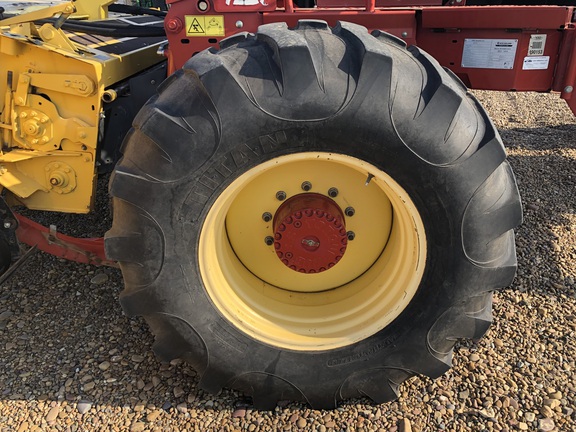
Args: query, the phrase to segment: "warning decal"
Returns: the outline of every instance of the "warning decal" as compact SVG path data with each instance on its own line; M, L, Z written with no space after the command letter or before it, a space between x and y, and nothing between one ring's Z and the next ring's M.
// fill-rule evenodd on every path
M186 31L186 35L189 36L225 36L224 23L224 17L221 15L199 15L201 16L185 15Z

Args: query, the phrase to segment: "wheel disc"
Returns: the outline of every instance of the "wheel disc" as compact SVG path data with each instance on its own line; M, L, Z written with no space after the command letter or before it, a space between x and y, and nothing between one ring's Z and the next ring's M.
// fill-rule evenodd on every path
M343 347L371 336L386 326L404 310L417 290L423 273L426 257L426 239L423 224L418 212L408 195L392 178L369 163L349 156L325 153L299 153L273 159L247 171L228 186L213 204L202 227L198 258L202 279L209 296L219 311L239 330L266 344L287 349L315 351Z

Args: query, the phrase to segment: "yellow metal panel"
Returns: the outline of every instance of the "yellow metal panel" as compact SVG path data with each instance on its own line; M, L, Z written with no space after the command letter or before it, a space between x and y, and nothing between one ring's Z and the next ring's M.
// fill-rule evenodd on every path
M105 92L118 83L164 60L155 52L161 41L153 45L140 44L140 48L118 55L112 54L71 41L69 37L72 33L65 33L48 23L38 28L29 21L61 14L65 16L73 12L70 4L48 8L0 22L0 26L10 24L10 30L6 27L0 29L0 130L1 148L12 150L0 153L0 185L12 193L19 202L33 209L86 213L91 209L96 176L95 162L99 131L104 113L102 98ZM104 18L107 7L112 1L79 0L75 3L79 13L89 15L93 19ZM111 38L108 43L119 42Z
M91 208L95 179L95 155L102 109L101 95L105 87L101 83L101 64L97 62L88 62L75 54L57 48L33 44L24 36L16 37L0 35L0 94L5 95L0 101L3 129L7 132L2 135L3 147L13 147L12 151L0 154L0 164L3 168L0 184L12 194L18 202L32 209L87 213ZM12 76L12 87L8 88L7 79L9 71ZM54 164L62 164L63 170L56 168ZM51 180L58 184L50 184Z
M106 19L108 16L108 6L114 3L117 0L76 0L75 5L77 11L75 15L84 16L91 20L97 20Z
M94 188L96 177L92 155L87 153L54 152L50 154L44 154L34 155L34 152L28 152L32 157L13 163L3 161L0 165L4 168L0 171L0 184L10 191L18 202L31 209L57 211L75 213L87 213L91 210L94 193Z
M34 193L40 190L47 191L40 184L19 171L14 167L6 164L0 171L0 184L13 193L21 198L28 198Z

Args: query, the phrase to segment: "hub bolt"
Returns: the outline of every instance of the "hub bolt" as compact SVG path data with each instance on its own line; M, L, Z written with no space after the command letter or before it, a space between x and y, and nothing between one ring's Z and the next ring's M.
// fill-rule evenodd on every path
M276 198L280 201L282 201L286 199L286 193L283 191L278 191L276 194Z
M352 207L350 206L346 208L344 212L346 216L351 217L355 214L355 209Z
M331 187L328 191L328 195L332 198L334 198L339 195L338 194L339 192L337 188L333 187Z
M268 222L272 220L272 214L268 212L266 212L262 214L262 219L266 222Z
M274 244L274 238L271 236L267 236L265 239L265 241L266 245L270 246Z
M301 189L304 191L310 191L312 187L312 184L308 181L304 181L301 185Z
M352 231L348 231L347 233L347 237L349 241L353 241L355 238L355 233Z

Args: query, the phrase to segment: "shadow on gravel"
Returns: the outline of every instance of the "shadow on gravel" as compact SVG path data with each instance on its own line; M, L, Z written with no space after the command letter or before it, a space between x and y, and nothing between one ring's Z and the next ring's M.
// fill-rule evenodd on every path
M2 400L65 401L71 403L86 399L94 404L135 409L149 405L168 410L183 403L189 408L234 408L243 399L232 392L224 392L218 397L212 397L197 389L196 373L186 365L178 361L164 365L155 359L151 348L153 339L143 319L124 316L118 302L118 294L123 287L119 270L71 263L38 252L20 272L2 286L0 297L0 391Z
M563 125L535 128L517 128L498 130L507 146L513 145L515 140L517 140L528 149L540 149L538 150L561 148L567 148L576 149L576 124L565 124Z
M508 158L514 170L524 207L524 222L516 231L516 239L518 258L518 274L513 286L520 291L530 291L557 296L561 295L574 296L576 288L575 282L576 270L573 264L576 254L576 125L564 125L553 127L528 129L524 128L500 131L507 148Z

